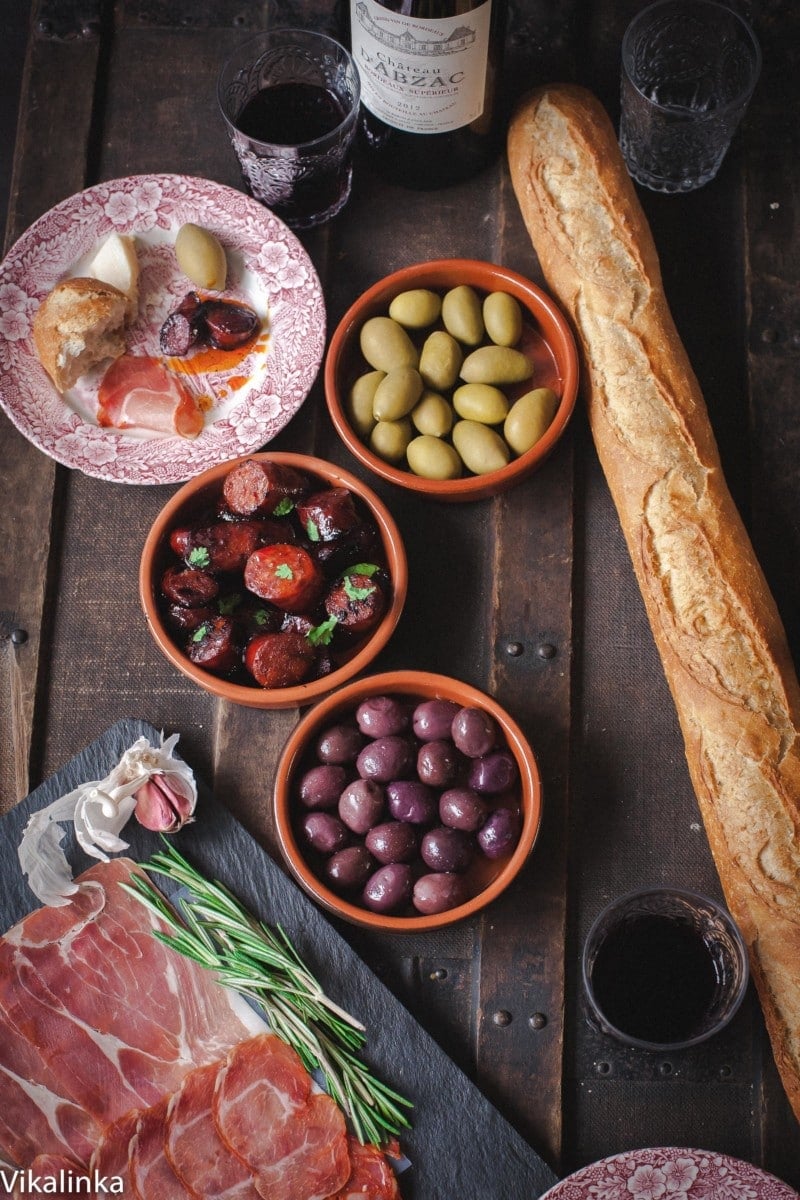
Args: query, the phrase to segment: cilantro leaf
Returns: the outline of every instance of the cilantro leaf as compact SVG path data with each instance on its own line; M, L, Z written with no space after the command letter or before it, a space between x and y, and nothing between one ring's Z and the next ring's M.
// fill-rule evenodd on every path
M278 517L287 515L292 512L295 506L295 502L290 497L283 497L278 503L272 511L272 515Z
M367 563L359 563L347 569L347 571L343 574L348 575L356 574L368 577L373 576L380 569L377 564Z
M338 620L335 616L331 616L319 625L311 629L306 635L307 639L312 646L325 645L329 645L332 639Z
M294 574L290 565L284 562L277 565L275 569L275 577L291 581L294 577Z
M187 564L193 567L204 568L208 566L211 560L209 552L207 548L203 546L198 546L191 550L187 558Z
M350 600L357 601L364 600L377 589L374 584L370 584L365 587L356 586L353 582L353 574L347 574L343 580L343 585L345 593Z
M191 639L193 642L198 643L202 641L207 636L210 631L210 626L207 622L203 622L193 633Z
M319 529L317 525L312 518L309 517L306 522L306 531L310 541L315 543L321 541Z
M269 611L263 608L258 608L253 614L253 620L256 625L260 626L264 626L268 624L270 617Z
M217 604L218 610L221 615L231 615L236 609L242 601L242 595L233 593L219 598Z

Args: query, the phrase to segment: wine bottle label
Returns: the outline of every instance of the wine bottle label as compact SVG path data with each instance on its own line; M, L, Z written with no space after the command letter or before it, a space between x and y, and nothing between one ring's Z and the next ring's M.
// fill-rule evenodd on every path
M351 0L352 52L361 78L361 101L377 118L397 129L410 133L431 134L453 131L476 120L483 113L492 0L487 0L471 11L447 18L421 19L392 12L373 0Z

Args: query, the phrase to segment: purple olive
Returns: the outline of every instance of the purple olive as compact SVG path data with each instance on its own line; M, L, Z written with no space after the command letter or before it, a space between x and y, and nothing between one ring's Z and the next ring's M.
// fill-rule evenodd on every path
M476 758L489 753L498 743L498 727L493 717L483 709L468 706L459 710L453 720L451 728L451 737L457 748L469 758Z
M424 835L420 847L420 854L425 865L435 872L461 872L467 869L472 861L474 854L473 844L468 834L462 831L441 826L429 831Z
M299 796L303 805L310 809L329 809L335 807L348 778L346 771L341 765L321 764L308 770L301 778L299 788Z
M487 803L474 791L468 788L458 787L443 791L439 801L439 817L443 824L451 828L471 832L477 831L485 821L488 811Z
M356 766L360 776L387 783L393 780L407 778L413 773L415 756L413 744L406 738L394 734L376 739L364 747L357 757Z
M386 696L376 696L363 701L357 709L355 715L358 726L362 733L372 739L405 733L409 727L409 715L407 709L394 698Z
M364 834L380 821L384 811L385 799L383 787L374 780L360 778L347 785L342 792L338 802L339 817L350 830L357 834Z
M452 701L440 699L421 702L414 710L412 720L413 733L422 741L440 740L450 737L452 722L459 709L458 704Z
M317 757L325 763L342 764L350 764L356 761L358 755L364 745L364 737L355 725L346 723L341 723L328 728L319 737L316 746Z
M411 869L407 864L393 863L381 867L371 875L365 886L362 898L365 907L377 913L390 913L408 904L412 894L412 876Z
M383 864L399 862L410 862L417 854L417 835L411 824L401 821L391 821L376 825L368 831L364 844L376 860Z
M450 910L466 902L469 894L467 885L463 876L449 873L432 873L420 877L414 885L412 899L414 907L421 913L427 915L435 914Z
M353 890L363 887L375 868L375 861L363 844L337 850L325 863L325 878L336 890Z
M418 780L394 780L388 784L386 790L389 812L395 820L419 824L427 824L434 820L436 815L436 795L430 787Z
M461 762L459 755L452 742L448 740L441 739L427 742L421 746L417 756L417 773L421 781L435 787L446 788L452 786L458 778Z
M511 852L519 840L521 829L521 819L518 810L502 807L491 813L477 835L478 843L485 857L495 860Z
M323 854L331 854L342 848L346 844L349 837L349 831L339 818L327 812L316 811L308 813L304 818L302 824L302 831L306 841L314 849Z
M518 768L512 755L506 750L499 750L473 760L470 767L468 779L468 786L479 793L493 795L507 790L515 784L518 778Z

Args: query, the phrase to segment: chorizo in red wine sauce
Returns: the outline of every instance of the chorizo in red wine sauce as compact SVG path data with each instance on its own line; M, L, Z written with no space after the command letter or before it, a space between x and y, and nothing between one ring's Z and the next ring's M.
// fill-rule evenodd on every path
M316 477L284 464L252 459L238 464L225 476L218 498L188 520L183 516L168 533L161 579L160 609L176 644L196 665L239 684L271 689L291 686L326 675L356 653L390 606L391 583L380 533L365 504L344 487L327 487Z

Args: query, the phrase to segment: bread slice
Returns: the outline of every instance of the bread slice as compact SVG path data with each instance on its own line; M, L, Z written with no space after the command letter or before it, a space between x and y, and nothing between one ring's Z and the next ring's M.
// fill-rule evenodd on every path
M33 331L34 343L40 360L59 391L63 393L93 366L107 358L116 358L126 351L124 329L129 299L118 288L93 278L76 277L60 281L45 298L34 316Z
M126 295L128 301L127 310L127 323L134 321L138 311L138 295L139 265L134 238L130 236L113 233L103 242L86 269L89 276L114 286Z

